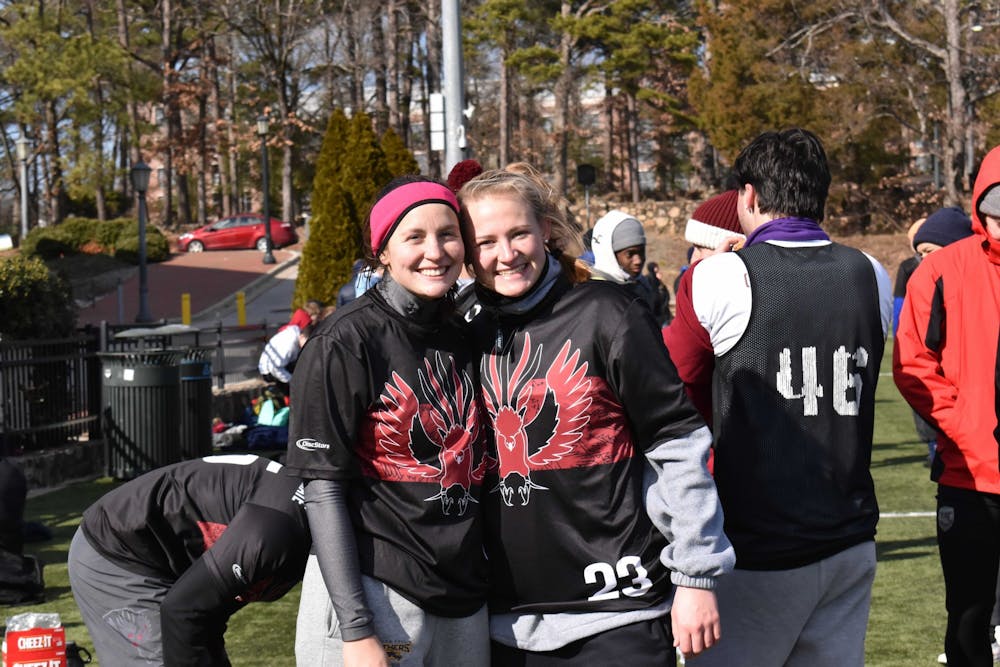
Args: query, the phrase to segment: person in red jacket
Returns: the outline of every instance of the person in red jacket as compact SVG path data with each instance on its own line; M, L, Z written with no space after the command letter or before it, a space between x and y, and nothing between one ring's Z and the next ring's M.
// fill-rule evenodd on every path
M972 215L974 234L926 256L910 278L900 317L893 362L894 379L902 395L939 433L931 478L938 483L937 508L937 536L946 589L947 624L945 647L948 665L993 665L988 632L1000 557L1000 411L997 388L1000 371L1000 187L1000 145L984 158L973 190Z

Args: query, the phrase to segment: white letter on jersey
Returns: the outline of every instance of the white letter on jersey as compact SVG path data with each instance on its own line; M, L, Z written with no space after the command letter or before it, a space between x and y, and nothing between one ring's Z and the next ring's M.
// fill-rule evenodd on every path
M870 356L865 348L859 347L853 355L848 353L845 346L841 346L834 353L834 392L833 399L834 407L837 413L844 416L857 416L859 412L859 406L863 383L861 375L857 373L851 373L849 367L849 360L853 359L855 363L855 369L866 368ZM848 400L847 395L847 390L854 388L854 400Z
M823 386L818 383L818 376L815 347L806 347L801 350L803 386L801 394L796 394L792 387L791 349L785 347L780 354L779 363L779 371L777 375L777 387L782 396L788 399L803 399L804 416L813 416L818 415L818 398L824 396Z

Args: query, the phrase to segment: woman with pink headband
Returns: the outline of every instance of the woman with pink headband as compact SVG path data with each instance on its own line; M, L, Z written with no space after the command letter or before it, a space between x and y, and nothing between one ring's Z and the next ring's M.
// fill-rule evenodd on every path
M489 663L488 621L484 604L487 582L478 499L484 464L474 359L454 312L454 286L465 258L455 195L445 186L420 176L395 178L379 195L369 214L370 264L385 267L383 280L323 322L303 348L292 382L292 409L286 471L306 480L304 499L314 544L305 573L297 625L296 655L297 665L484 665Z

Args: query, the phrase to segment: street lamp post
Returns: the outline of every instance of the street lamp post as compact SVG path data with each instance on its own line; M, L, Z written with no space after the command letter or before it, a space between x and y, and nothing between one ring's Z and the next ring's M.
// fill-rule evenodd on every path
M268 122L267 116L262 114L257 118L257 133L261 141L262 199L266 248L263 260L263 264L275 264L276 260L272 252L273 247L271 230L269 204L269 171L267 146Z
M145 163L141 161L133 165L131 172L132 184L138 198L139 244L139 310L135 322L140 323L146 323L154 321L149 312L148 299L147 255L146 236L147 215L146 204L146 194L150 178L151 168Z
M21 209L21 234L20 241L22 244L28 233L28 173L27 168L29 147L30 143L26 136L22 135L16 142L16 152L20 167Z

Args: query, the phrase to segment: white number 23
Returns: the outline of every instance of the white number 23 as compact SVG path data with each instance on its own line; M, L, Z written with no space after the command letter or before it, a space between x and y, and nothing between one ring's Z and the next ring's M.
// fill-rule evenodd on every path
M642 565L639 556L623 556L613 567L610 563L598 562L592 563L584 569L584 579L587 584L597 584L601 578L604 584L601 589L589 597L587 601L598 601L618 599L622 593L630 597L637 597L641 596L652 587L652 582L647 576L647 572ZM628 579L630 584L618 590L619 579Z

